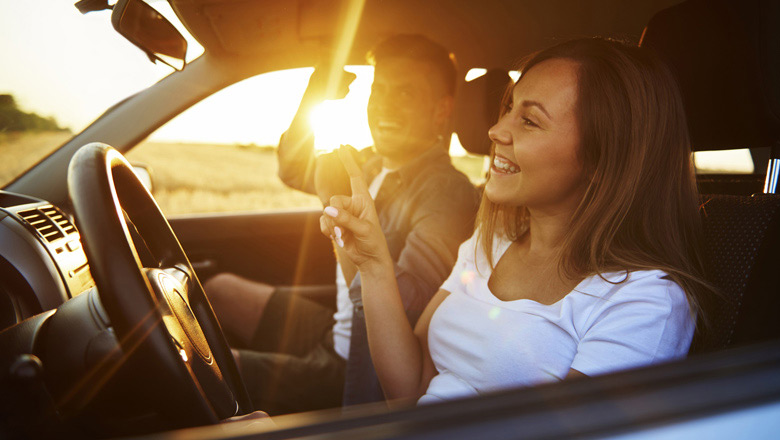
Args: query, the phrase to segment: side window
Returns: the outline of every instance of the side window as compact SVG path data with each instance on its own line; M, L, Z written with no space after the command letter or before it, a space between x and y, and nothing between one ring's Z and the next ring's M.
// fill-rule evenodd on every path
M737 149L735 150L707 151L694 152L694 160L697 174L709 174L713 173L736 174L750 174L756 172L761 172L765 170L755 170L753 160L749 149Z
M312 69L295 69L264 74L239 82L216 93L190 108L161 127L127 154L128 160L145 164L151 168L155 198L166 215L245 211L268 211L319 207L316 197L286 187L277 176L276 144L294 116Z
M166 215L246 211L274 211L321 208L318 198L285 186L277 176L278 165L276 151L279 138L289 125L296 111L313 69L305 68L267 73L237 83L218 92L192 107L164 125L126 155L130 161L150 166L154 183L154 195ZM330 151L342 144L349 144L359 149L369 147L372 143L366 115L366 109L374 69L368 66L347 66L357 77L344 100L326 101L311 113L311 122L315 135L315 149L322 152ZM483 157L466 155L456 137L452 137L451 152L454 164L477 184L483 181Z

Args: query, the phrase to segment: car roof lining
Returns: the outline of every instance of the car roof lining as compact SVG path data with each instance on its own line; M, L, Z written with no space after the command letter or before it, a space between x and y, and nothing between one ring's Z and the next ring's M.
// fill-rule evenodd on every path
M457 54L460 67L465 71L472 67L511 69L518 57L563 39L587 35L601 35L637 41L646 22L655 12L680 2L677 0L650 0L637 3L618 0L604 0L585 2L574 0L495 0L480 2L468 0L397 0L390 2L371 0L365 2L347 64L361 64L368 49L387 36L398 33L418 33L431 37ZM185 26L206 50L216 55L223 54L262 56L282 49L289 51L297 66L310 66L328 60L344 26L344 17L350 2L346 0L293 0L281 2L273 0L170 0L173 8Z

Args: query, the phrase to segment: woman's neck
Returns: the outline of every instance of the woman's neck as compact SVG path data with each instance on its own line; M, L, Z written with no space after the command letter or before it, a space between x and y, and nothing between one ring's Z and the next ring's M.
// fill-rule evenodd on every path
M524 246L529 256L534 256L544 258L551 258L555 255L559 255L559 251L563 245L564 238L571 225L571 221L573 212L569 211L552 213L535 211L529 209L529 228L524 240Z

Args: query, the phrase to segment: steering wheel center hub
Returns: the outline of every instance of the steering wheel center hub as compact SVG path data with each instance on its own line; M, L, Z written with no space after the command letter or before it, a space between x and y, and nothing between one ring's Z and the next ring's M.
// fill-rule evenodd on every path
M153 286L158 292L162 293L170 313L176 318L188 341L202 359L209 364L212 361L211 354L206 338L191 308L187 299L187 289L180 281L171 275L161 270L155 270L153 276L149 277L151 282L153 279Z

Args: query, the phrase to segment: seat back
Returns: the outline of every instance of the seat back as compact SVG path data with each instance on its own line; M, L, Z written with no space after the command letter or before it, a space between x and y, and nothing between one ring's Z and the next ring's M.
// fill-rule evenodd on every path
M724 195L708 195L703 197L702 214L703 225L704 255L708 280L717 288L721 296L705 300L702 305L710 321L710 327L704 327L702 320L690 352L695 353L715 350L780 337L780 255L780 195L758 195L751 197Z
M780 139L780 50L766 50L780 47L780 4L773 0L747 0L740 2L721 0L690 0L657 13L650 21L643 35L641 46L654 50L670 67L678 82L685 106L693 149L700 150L770 147ZM701 320L691 349L692 353L715 350L780 337L780 271L780 195L735 196L716 194L703 196L702 212L706 276L721 295L703 300L703 309L711 324L706 328Z
M453 123L453 131L457 133L462 146L469 152L474 154L489 155L491 142L488 136L488 129L498 121L500 105L503 95L511 81L507 71L499 69L491 69L481 76L470 81L462 83L459 88L456 105L456 111Z

